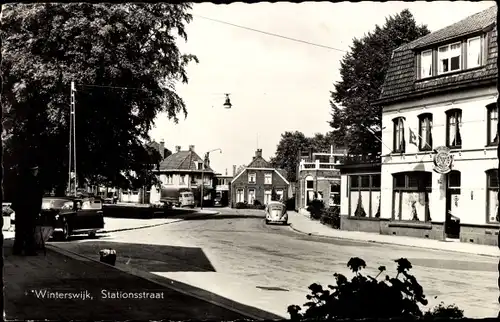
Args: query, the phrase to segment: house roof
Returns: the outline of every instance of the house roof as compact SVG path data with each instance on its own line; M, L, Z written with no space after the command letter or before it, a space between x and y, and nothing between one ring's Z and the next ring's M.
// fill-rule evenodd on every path
M147 143L147 146L156 150L157 151L159 151L160 153L161 154L160 149L161 151L160 145L161 144L155 141L152 141ZM162 157L163 158L171 152L169 149L165 148L164 149Z
M495 5L485 10L470 16L456 23L422 37L400 47L395 50L388 69L386 75L379 100L375 103L389 102L405 98L412 94L425 93L446 87L467 84L476 81L490 80L497 77L498 73L497 64L497 30L496 26L497 6ZM439 77L420 82L416 82L417 78L417 72L415 56L417 50L421 50L427 47L434 46L460 38L486 29L493 26L487 52L487 60L486 65L481 68L452 75Z
M197 168L196 162L203 162L203 160L198 156L196 152L192 151L179 151L169 156L160 163L160 171L202 171ZM214 172L209 166L204 172Z
M271 164L262 157L260 156L256 156L250 163L247 167L252 168L272 168Z
M247 167L239 173L232 179L231 183L235 181L244 173L248 171L257 170L262 170L273 171L277 174L283 179L286 184L290 184L289 182L283 174L283 173L282 169L278 169L270 167L268 168L261 167L255 168L256 167L250 168L252 167Z

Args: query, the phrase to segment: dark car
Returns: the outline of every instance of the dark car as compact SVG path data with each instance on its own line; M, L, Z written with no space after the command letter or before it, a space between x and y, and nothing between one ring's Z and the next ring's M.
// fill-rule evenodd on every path
M57 239L66 240L72 235L83 234L87 233L90 237L94 237L97 231L104 228L104 218L102 208L102 202L99 198L87 197L78 198L76 197L45 197L42 202L41 221L54 226L54 230L53 237Z

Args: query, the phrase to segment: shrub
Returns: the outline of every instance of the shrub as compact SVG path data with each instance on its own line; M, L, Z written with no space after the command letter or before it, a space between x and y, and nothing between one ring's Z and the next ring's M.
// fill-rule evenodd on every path
M255 199L253 203L253 206L258 206L262 205L260 201L256 199Z
M244 209L246 208L246 204L241 202L239 202L235 204L235 208L238 209Z
M347 265L352 271L354 275L350 281L342 274L334 274L336 286L328 285L328 289L324 289L321 285L315 283L309 286L310 293L306 297L309 301L303 305L308 308L304 313L300 313L301 307L291 304L288 309L291 319L296 321L309 319L313 320L326 319L354 319L377 318L420 318L424 316L418 304L428 305L421 285L417 281L409 272L412 267L411 263L404 257L394 261L397 263L397 275L392 278L386 275L382 280L376 279L386 270L385 266L378 267L379 273L376 277L364 276L360 273L361 269L366 267L365 260L355 257L350 259ZM463 312L457 308L440 306L434 310L426 313L425 317L463 317Z
M333 206L326 209L324 210L319 221L323 224L329 225L330 226L336 229L340 229L340 207L338 206Z
M430 310L425 313L424 318L464 318L463 311L464 310L460 310L456 305L451 305L445 306L443 302L442 301L439 305Z
M311 218L314 219L320 219L324 209L324 205L323 201L317 199L313 199L310 204L307 208L307 211L311 214Z

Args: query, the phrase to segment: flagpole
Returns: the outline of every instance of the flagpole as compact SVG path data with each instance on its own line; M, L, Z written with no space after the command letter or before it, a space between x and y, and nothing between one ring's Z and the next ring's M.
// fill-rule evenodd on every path
M366 126L362 124L359 124L367 130L381 143L387 148L388 148L390 152L391 151L393 150L383 142L375 133L375 132Z
M416 134L422 141L423 139L423 138L419 133L418 131L413 131L411 127L409 126L408 125L408 129L410 133L409 132L410 136L410 140L411 138L411 133ZM428 147L432 149L432 147L426 139L426 147ZM420 149L419 143L418 145L417 143L417 147ZM405 120L403 121L406 126L406 121Z

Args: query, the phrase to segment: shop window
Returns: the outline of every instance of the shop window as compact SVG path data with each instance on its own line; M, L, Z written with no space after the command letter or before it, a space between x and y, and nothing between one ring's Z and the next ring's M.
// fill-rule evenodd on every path
M497 168L486 171L487 179L487 223L496 224L500 223L498 216L498 207L499 203L498 198L499 187L498 172Z
M430 221L430 208L429 201L431 200L430 196L432 192L432 172L413 171L415 172L402 173L394 174L393 205L393 219L396 220L419 221Z
M351 184L349 191L349 215L359 217L380 217L380 174L363 174L365 175L354 176L350 176Z

